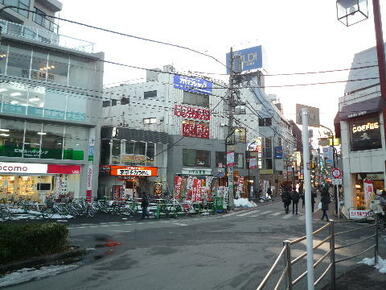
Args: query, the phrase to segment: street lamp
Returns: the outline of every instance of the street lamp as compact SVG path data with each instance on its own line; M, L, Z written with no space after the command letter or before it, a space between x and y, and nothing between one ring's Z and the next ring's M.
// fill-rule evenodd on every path
M337 14L337 19L345 25L350 26L357 23L367 19L368 17L368 5L367 0L336 0Z

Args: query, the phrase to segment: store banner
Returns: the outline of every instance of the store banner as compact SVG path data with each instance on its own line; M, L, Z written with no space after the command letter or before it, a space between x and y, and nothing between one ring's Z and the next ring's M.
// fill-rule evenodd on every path
M49 164L47 169L47 173L52 174L80 174L81 166L79 165L63 165Z
M257 157L251 157L253 158L249 158L249 169L256 169L257 167Z
M366 208L370 208L370 202L372 198L372 196L374 192L374 185L372 180L364 180L363 184L364 186L364 199Z
M181 105L175 105L174 110L174 115L184 118L189 119L194 119L207 121L210 120L210 110L207 109L197 108Z
M227 152L227 166L230 167L234 167L235 165L235 153L233 152Z
M187 137L202 138L208 139L209 137L209 123L205 123L201 122L184 120L182 123L182 132L183 136Z
M180 89L186 91L195 93L206 94L208 95L212 93L212 88L213 84L209 81L200 78L183 76L181 75L174 75L173 80L174 88Z
M283 147L281 146L276 146L274 149L274 153L275 159L282 159L283 157Z
M181 197L181 191L182 181L182 177L180 176L175 176L174 179L174 198L176 199L180 199Z
M41 173L46 174L48 165L47 164L31 163L22 163L4 162L0 162L0 173L9 174L37 174Z

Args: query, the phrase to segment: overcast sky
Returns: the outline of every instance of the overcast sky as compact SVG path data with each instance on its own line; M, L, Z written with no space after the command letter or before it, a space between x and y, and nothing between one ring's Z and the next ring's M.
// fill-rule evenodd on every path
M62 0L63 6L61 17L130 34L183 45L205 52L225 62L225 55L232 46L236 50L262 44L265 54L264 68L269 74L314 71L349 68L355 53L375 45L374 26L371 3L369 3L369 19L353 26L347 27L337 21L335 0L240 0L236 1L224 0L198 0L192 1L162 0L142 0L136 1L112 0L108 1L96 0ZM225 68L211 59L183 50L164 46L72 25L61 23L61 33L96 43L96 49L105 52L105 59L126 64L150 68L161 67L167 64L173 64L178 71L199 71L215 73L225 73ZM343 95L344 84L333 85L303 86L279 88L267 88L267 92L276 94L284 105L284 112L287 117L293 119L295 115L295 104L300 103L319 107L321 111L321 123L331 127L337 110L338 98ZM347 79L348 72L266 78L266 85L283 85L341 80ZM105 70L105 84L144 77L144 71L106 65ZM386 4L382 3L383 23L386 23Z

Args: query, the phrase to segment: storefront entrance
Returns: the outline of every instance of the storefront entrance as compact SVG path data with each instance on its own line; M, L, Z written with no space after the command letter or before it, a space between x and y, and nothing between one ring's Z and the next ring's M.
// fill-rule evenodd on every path
M353 195L353 205L354 209L359 210L370 210L370 201L374 198L377 191L383 190L385 187L383 171L379 173L362 173L354 174L355 187L355 191Z
M56 165L46 164L24 163L10 163L0 162L0 199L11 201L22 199L34 201L43 202L49 196L55 199L71 199L79 197L80 173L80 165Z

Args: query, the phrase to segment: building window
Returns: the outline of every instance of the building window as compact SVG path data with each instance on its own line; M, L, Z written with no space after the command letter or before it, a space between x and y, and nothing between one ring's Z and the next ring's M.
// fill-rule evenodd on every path
M30 10L30 0L2 0L1 3L5 5L17 6L19 8L11 8L19 14L27 18L28 18L29 14L29 12L24 10L18 9L21 8Z
M199 150L189 149L183 149L183 165L186 166L195 166L206 167L210 167L210 151Z
M103 101L102 104L103 107L109 107L111 102L110 100L108 101Z
M216 167L218 168L222 168L226 167L226 157L225 152L216 152Z
M144 124L155 124L157 123L157 119L154 117L150 118L144 118L143 121Z
M24 134L24 122L10 119L0 119L0 156L17 157L22 157L23 144Z
M101 157L100 164L105 165L111 164L110 163L110 140L101 140Z
M157 90L152 90L154 91L145 91L144 94L144 99L152 98L157 97Z
M130 103L130 98L126 97L123 97L121 100L121 105L131 104Z
M16 76L25 78L29 78L30 65L31 59L31 50L28 50L11 46L10 45L9 50L7 68L7 75Z
M58 28L57 24L56 24L48 18L46 17L46 13L39 9L35 7L35 12L37 12L33 14L33 21L43 27L53 32L57 33L57 28Z
M116 139L112 141L112 164L120 164L121 156L121 141L120 139Z
M272 124L272 119L270 118L259 118L259 126L271 126Z
M183 91L183 104L193 105L196 106L209 107L209 96L185 91Z

